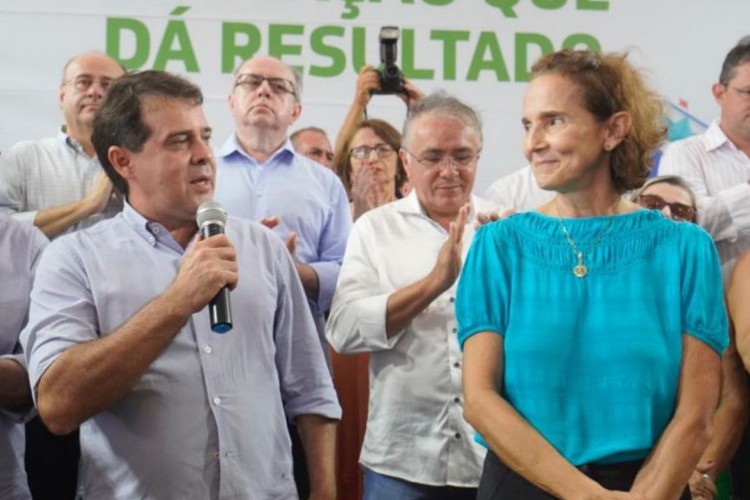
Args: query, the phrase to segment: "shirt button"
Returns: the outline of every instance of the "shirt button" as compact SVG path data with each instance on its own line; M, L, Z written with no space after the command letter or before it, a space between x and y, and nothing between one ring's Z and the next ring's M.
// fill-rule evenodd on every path
M215 405L219 405L221 402L221 398L219 397L215 397L213 398L213 402Z
M156 241L157 240L153 237L149 237L148 240L148 241L151 245L155 245Z
M455 302L455 297L452 297L452 295L449 299L450 302L453 303Z
M160 231L158 227L154 227L152 228L152 232L154 235L158 235Z
M460 367L460 363L459 362L455 362L453 366L456 368L459 368Z
M206 345L204 348L204 352L208 354L210 354L212 353L212 349L210 345Z
M220 457L220 453L218 452L214 452L213 454L213 458L215 459L219 459Z
M455 397L454 399L454 403L460 403L460 399L459 397Z
M456 334L457 332L457 328L455 327L453 328L452 329L452 333Z
M454 436L456 439L460 439L461 436L457 431L454 435Z

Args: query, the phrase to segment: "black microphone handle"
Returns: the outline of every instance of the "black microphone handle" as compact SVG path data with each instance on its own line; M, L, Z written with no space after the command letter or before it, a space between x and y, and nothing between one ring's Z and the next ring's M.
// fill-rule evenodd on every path
M209 309L211 328L215 333L225 333L232 329L232 318L230 298L230 291L225 285L209 303ZM219 234L224 234L224 229L221 224L213 223L209 223L200 228L201 235L204 239Z
M225 333L232 329L232 317L230 299L230 292L229 290L225 285L209 303L209 309L211 325L211 329L216 333Z

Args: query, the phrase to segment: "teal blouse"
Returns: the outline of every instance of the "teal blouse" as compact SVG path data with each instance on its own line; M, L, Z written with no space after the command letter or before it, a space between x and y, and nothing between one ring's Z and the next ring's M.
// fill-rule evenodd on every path
M695 224L671 222L656 211L641 210L627 214L605 217L561 219L576 246L583 252L588 274L581 279L571 272L578 261L564 234L561 221L532 211L484 226L476 233L461 274L457 297L458 339L462 347L467 339L478 332L491 331L504 337L504 383L501 395L572 464L619 462L646 458L674 414L682 353L682 333L693 336L721 354L729 342L718 256L710 236Z

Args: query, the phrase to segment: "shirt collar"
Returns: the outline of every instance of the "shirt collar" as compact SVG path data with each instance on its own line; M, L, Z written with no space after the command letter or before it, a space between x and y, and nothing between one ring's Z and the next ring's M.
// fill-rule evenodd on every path
M399 212L405 214L420 215L425 218L431 220L424 210L417 196L416 190L412 189L410 193L405 197L395 202L396 208ZM467 218L467 224L474 220L475 214L476 199L473 193L470 197L470 206L471 208Z
M182 254L184 250L172 237L167 228L160 223L150 221L137 211L125 200L123 204L122 216L127 225L132 228L135 232L152 246L156 247L158 243L166 246Z
M222 145L218 151L218 157L227 158L234 155L240 155L255 165L262 165L244 151L239 142L235 131ZM284 162L284 160L291 161L295 154L291 141L287 138L280 148L271 155L265 164L276 163L277 161Z
M707 151L713 151L724 147L728 147L737 151L736 145L728 138L719 125L719 118L713 120L704 134L704 144Z
M68 135L66 130L66 126L62 125L58 131L57 135L57 139L62 142L68 147L74 150L76 154L84 155L84 156L88 157L83 150L83 148L80 143L75 140Z

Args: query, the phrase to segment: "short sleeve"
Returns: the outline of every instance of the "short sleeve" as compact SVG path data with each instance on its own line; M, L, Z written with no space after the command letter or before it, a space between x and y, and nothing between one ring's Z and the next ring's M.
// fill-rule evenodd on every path
M721 354L728 344L728 323L724 300L719 257L712 239L703 229L696 225L686 223L681 225L684 230L680 243L681 267L681 284L682 331L700 340Z
M499 230L506 221L499 221L481 227L475 235L461 272L458 285L456 304L456 315L458 323L458 340L461 347L468 338L477 333L491 331L503 335L507 327L509 314L510 266L506 259L507 255L500 247L499 243L502 239Z

